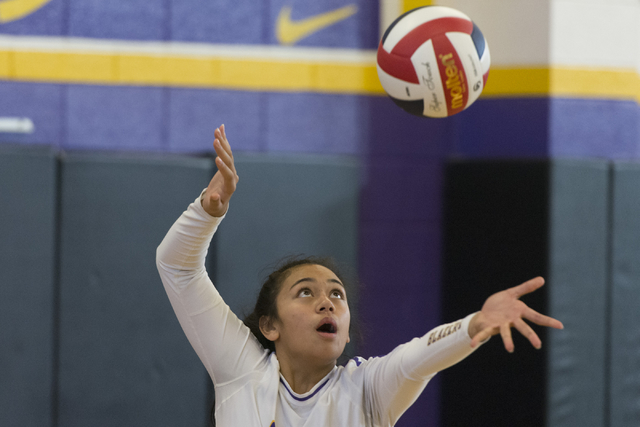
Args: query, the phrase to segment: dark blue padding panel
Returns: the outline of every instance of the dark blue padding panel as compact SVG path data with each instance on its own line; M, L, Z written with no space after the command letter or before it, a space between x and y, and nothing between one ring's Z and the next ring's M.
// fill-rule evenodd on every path
M170 226L208 183L213 166L210 159L119 156L92 154L67 155L62 161L62 189L60 311L59 426L79 426L205 425L210 400L205 370L181 330L164 291L155 266L155 251Z
M53 373L53 345L54 269L56 185L56 160L54 154L47 148L0 146L0 426L51 426L51 404Z
M550 331L543 345L547 352L547 426L573 426L598 427L607 425L605 407L608 321L607 315L609 260L609 195L610 175L608 161L554 160L551 165L549 219L549 264L546 290L547 304L550 315L561 320L566 328L562 331Z
M549 192L549 164L544 161L506 161L452 161L446 166L445 176L443 224L443 299L442 312L443 322L451 322L481 309L483 302L492 294L539 275L547 276L547 224ZM540 427L544 425L545 380L546 352L535 350L519 333L514 333L515 354L506 353L500 337L494 337L480 349L462 362L441 373L441 426L446 427L473 426L508 427ZM545 293L541 291L522 298L528 305L541 312L547 312ZM546 346L545 334L538 329L541 338Z
M263 278L272 271L268 268L285 256L303 254L310 255L331 256L348 270L355 274L357 258L358 201L360 168L354 159L340 157L302 156L237 155L236 162L240 182L231 202L229 211L219 230L215 278L217 287L233 311L242 318L253 308ZM357 296L355 292L350 295L352 303L356 301ZM352 304L352 317L355 321L355 304Z
M609 426L631 427L639 425L640 415L640 248L640 165L636 163L618 163L614 165L613 188L612 277L611 335L610 412Z
M485 299L492 293L539 275L546 278L547 284L536 292L521 299L531 307L559 319L565 323L564 331L550 331L534 326L543 343L542 351L536 350L514 330L515 354L506 353L499 336L493 338L477 352L461 363L445 371L442 376L442 426L464 425L537 427L548 425L605 426L605 390L607 318L609 173L606 162L590 161L462 161L449 163L446 172L444 218L443 316L448 322L480 309Z

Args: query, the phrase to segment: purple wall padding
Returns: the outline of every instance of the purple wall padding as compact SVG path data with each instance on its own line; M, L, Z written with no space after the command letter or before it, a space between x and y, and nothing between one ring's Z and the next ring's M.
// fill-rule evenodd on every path
M67 1L51 1L23 18L14 21L1 24L0 29L0 33L4 34L13 35L48 36L61 36L66 35L68 14Z
M291 7L291 19L295 22L320 15L350 5L357 5L357 13L312 33L295 42L297 46L364 49L373 49L377 48L379 25L379 10L377 1L363 0L326 0L319 2L307 1L271 0L259 2L251 0L112 0L107 2L100 0L56 0L48 3L18 20L2 24L0 30L2 34L40 36L65 36L87 38L145 41L169 41L227 44L278 45L276 24L279 13L285 7Z
M63 105L65 89L63 85L6 82L0 81L0 117L28 117L35 123L35 131L30 134L0 134L0 143L5 142L27 144L51 145L58 147L64 139L64 128L63 123L66 111Z
M451 135L455 140L455 144L453 154L461 157L476 158L545 158L548 153L548 136L549 106L550 100L546 98L522 98L512 99L480 99L467 110L451 118L452 124L452 131Z
M369 105L370 138L365 158L367 163L361 205L360 271L363 287L360 294L361 318L366 335L361 351L366 356L386 354L399 345L424 334L440 323L440 204L442 180L442 159L450 149L450 121L418 118L405 113L386 98L371 98ZM427 386L426 390L413 406L401 417L398 426L438 426L438 389L437 380Z
M170 40L167 30L171 11L169 4L166 0L114 0L106 2L99 0L65 0L68 4L68 36L75 37L110 39L141 40Z
M637 103L633 101L599 100L595 99L567 99L558 98L550 100L549 135L550 146L549 151L549 157L584 158L637 159L640 155L640 109Z
M62 147L96 150L119 150L166 151L164 134L165 130L164 109L167 103L166 98L168 89L153 87L120 87L72 85L66 87L66 139Z

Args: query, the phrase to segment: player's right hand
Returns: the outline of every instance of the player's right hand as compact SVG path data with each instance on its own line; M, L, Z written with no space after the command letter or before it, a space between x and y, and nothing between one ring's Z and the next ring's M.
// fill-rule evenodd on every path
M227 212L229 201L235 191L239 177L235 168L233 154L226 136L224 124L214 131L215 138L213 145L217 155L215 162L218 170L210 182L204 194L201 199L201 203L206 212L215 217L221 217Z

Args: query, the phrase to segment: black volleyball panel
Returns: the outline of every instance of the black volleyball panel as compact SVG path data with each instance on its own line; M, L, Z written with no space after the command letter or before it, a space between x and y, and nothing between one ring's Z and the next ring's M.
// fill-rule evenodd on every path
M536 350L514 329L515 353L506 353L499 335L494 337L466 360L444 372L442 376L442 426L529 426L560 425L601 426L604 420L604 392L606 321L608 206L608 166L602 162L525 161L500 161L466 161L449 163L446 172L444 221L443 320L450 321L480 309L485 299L493 293L537 276L544 276L548 283L536 292L521 298L532 308L562 320L568 327L563 331L548 331L544 328L532 326L543 341L543 350Z
M613 169L612 269L611 328L610 415L609 426L634 427L640 423L640 335L639 328L640 318L640 229L640 165L629 163L616 163Z
M48 148L15 147L0 144L0 372L0 426L51 426L51 408L53 372L55 269L56 160L54 153Z
M75 154L62 159L61 210L59 402L57 408L60 426L157 425L205 425L209 395L206 373L179 326L164 290L155 266L155 251L171 225L207 184L212 174L213 164L210 159L175 158L88 154Z
M424 117L424 100L403 100L391 97L389 98L398 106L403 109L407 112L416 116Z

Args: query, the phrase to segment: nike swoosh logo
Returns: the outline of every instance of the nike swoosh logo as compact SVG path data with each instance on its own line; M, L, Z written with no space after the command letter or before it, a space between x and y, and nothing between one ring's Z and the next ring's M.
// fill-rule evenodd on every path
M277 18L276 25L276 37L281 44L287 45L291 45L304 38L312 34L337 23L355 14L358 9L355 3L347 6L303 19L295 21L291 21L291 14L292 8L288 6L284 6L281 10Z
M17 20L32 13L52 0L5 0L0 2L0 24Z

